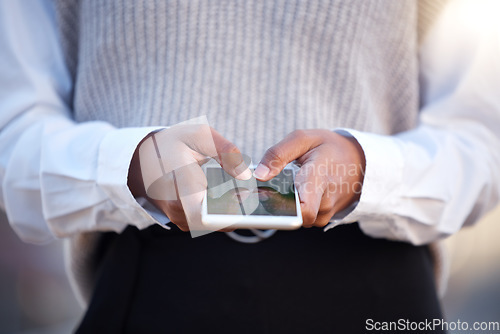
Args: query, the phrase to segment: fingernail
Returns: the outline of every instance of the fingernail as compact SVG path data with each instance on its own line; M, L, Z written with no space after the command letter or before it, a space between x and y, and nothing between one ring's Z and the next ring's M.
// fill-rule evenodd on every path
M244 162L241 163L241 164L237 166L234 170L236 175L237 175L236 178L242 180L247 180L251 178L252 176L252 174L250 170Z
M269 173L269 171L270 171L268 167L262 164L259 164L255 170L253 176L258 179L262 179L266 177Z
M248 197L249 198L252 193L247 189L240 189L239 194L239 199L240 197L241 201L245 201Z

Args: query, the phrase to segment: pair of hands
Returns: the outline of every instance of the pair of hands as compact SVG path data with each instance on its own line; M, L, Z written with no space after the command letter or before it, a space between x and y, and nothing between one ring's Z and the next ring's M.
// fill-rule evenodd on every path
M214 157L229 175L241 179L248 179L252 175L245 163L242 155L237 147L208 125L190 125L173 129L166 129L149 136L140 143L131 161L128 178L128 185L133 195L145 197L159 209L167 215L171 221L184 231L192 230L194 222L201 221L201 204L206 183L206 179L200 166L206 162L208 157ZM287 164L294 161L300 166L295 179L295 186L299 195L304 227L324 227L334 214L346 208L359 199L364 176L365 162L363 150L354 138L348 137L326 130L295 130L281 141L267 150L253 175L259 180L267 181L278 175ZM154 183L153 179L159 180L157 175L147 180L149 174L155 174L150 167L158 163L159 158L163 177L161 182ZM143 158L146 153L156 158L151 160Z

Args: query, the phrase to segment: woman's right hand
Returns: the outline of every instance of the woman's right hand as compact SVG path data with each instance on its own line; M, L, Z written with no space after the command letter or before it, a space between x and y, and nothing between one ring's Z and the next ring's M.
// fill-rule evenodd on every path
M145 197L168 217L175 224L183 231L204 230L201 220L201 206L207 184L206 178L201 166L211 158L216 159L227 173L236 178L246 180L253 176L244 161L242 154L236 146L215 130L205 124L188 124L179 125L149 134L138 146L131 161L128 177L128 185L134 197Z

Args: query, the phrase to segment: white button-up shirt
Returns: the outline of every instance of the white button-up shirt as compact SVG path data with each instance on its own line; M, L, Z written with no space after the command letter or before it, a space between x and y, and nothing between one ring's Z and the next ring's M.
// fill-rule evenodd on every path
M358 221L363 231L368 235L423 244L451 234L474 221L497 204L500 190L500 26L496 17L500 9L496 1L453 1L447 7L420 46L422 107L418 125L415 129L392 136L385 136L344 129L358 140L366 156L366 170L360 202L344 217L335 217L325 230L339 224ZM131 194L127 186L128 167L137 144L155 128L132 128L118 129L104 122L76 123L71 119L68 104L72 84L64 62L56 31L53 9L49 1L0 1L0 205L6 212L11 225L23 240L34 243L45 243L57 237L64 237L87 231L122 231L128 223L144 228L152 224L169 222L166 217L145 209Z

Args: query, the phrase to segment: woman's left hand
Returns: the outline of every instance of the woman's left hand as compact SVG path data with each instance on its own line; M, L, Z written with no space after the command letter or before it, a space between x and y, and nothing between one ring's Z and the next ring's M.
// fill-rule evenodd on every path
M318 226L323 227L328 223L334 214L346 208L359 199L364 178L365 164L365 158L362 148L354 138L344 136L335 132L319 129L313 130L296 130L289 134L281 141L267 150L263 158L254 172L255 177L262 181L267 181L278 175L285 166L292 161L296 161L300 167L295 179L295 183L300 199L304 227Z

